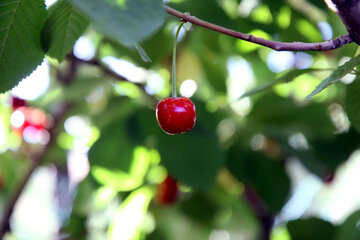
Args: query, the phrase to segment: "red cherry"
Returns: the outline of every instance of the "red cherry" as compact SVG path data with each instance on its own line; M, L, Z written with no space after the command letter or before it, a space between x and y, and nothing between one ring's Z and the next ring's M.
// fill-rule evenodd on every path
M179 191L177 181L173 178L171 176L167 176L167 178L160 184L158 186L156 197L156 201L160 204L164 205L168 205L174 203L177 199Z
M195 106L191 100L185 97L168 97L170 98L165 98L161 100L158 104L156 108L156 115L158 123L164 132L171 135L184 133L192 129L196 121L196 111Z

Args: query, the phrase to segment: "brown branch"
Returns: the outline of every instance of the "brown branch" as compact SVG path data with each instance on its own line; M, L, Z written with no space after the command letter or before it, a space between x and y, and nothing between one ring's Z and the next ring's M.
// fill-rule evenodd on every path
M360 44L360 17L359 19L360 9L359 0L332 0L332 1L335 5L337 9L337 13L340 17L348 32L352 40L358 44Z
M166 12L172 15L180 18L185 21L191 22L193 24L227 35L250 42L264 46L273 49L277 51L326 51L331 50L342 47L344 45L353 42L349 35L341 36L332 40L322 42L318 43L312 43L294 42L290 43L274 41L261 38L239 32L216 25L178 11L167 6L164 6Z
M244 196L248 202L251 206L255 214L258 218L261 225L261 231L262 229L261 238L263 240L269 240L270 238L271 231L274 223L274 215L269 213L255 189L251 186L247 185L245 185L244 194Z
M112 70L107 66L96 58L94 58L90 60L85 60L78 58L74 55L73 54L69 54L68 58L69 58L76 61L76 62L90 65L94 66L99 67L102 72L118 81L123 81L130 82L135 85L138 86L141 91L147 96L151 103L154 108L157 104L157 100L154 96L150 95L146 92L144 84L133 82L128 79L124 76L119 74Z
M14 208L18 200L34 171L41 163L49 149L56 140L57 132L55 132L55 128L57 124L64 116L69 108L69 104L65 104L60 106L58 110L54 115L54 123L51 129L49 130L50 138L49 142L45 145L41 151L31 156L31 165L23 178L20 183L18 187L10 199L6 207L2 217L2 222L0 226L0 239L3 239L4 235L10 230L10 218L14 210Z

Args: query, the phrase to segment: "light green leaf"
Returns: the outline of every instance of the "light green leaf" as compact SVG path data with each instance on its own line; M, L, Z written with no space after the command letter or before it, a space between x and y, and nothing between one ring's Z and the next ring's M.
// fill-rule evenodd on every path
M111 223L108 231L108 235L110 240L133 240L140 239L140 234L141 226L143 222L149 206L153 193L153 191L148 187L144 187L132 192L121 205L117 212L116 212L112 222Z
M75 6L88 17L95 26L99 32L110 38L118 41L126 46L132 46L150 36L155 31L162 26L165 16L165 11L160 1L156 0L129 0L121 1L121 5L119 1L111 0L106 1L100 0L70 0L74 6Z
M89 23L89 21L76 9L66 0L61 0L52 6L49 10L51 13L42 31L42 44L48 55L62 61L66 55L72 48L75 42L83 33L86 29Z
M47 16L44 1L24 0L2 0L0 3L0 92L2 93L16 86L20 80L30 74L43 60L44 54L40 44L40 34L42 27L46 20Z
M309 68L307 69L297 69L286 73L278 78L263 85L257 87L243 94L240 98L242 98L250 96L256 94L265 90L269 89L278 83L289 82L293 80L303 74L316 71L329 71L329 69L323 69Z
M347 114L352 126L359 132L360 132L360 93L359 95L360 87L360 78L358 77L357 77L354 82L349 85L347 85L347 91L345 101L345 107Z
M358 55L337 68L334 72L320 83L311 94L306 97L306 99L309 99L334 83L340 80L347 74L353 70L356 66L360 64L360 55Z
M146 52L139 44L135 44L135 47L141 57L144 62L152 62L152 61Z

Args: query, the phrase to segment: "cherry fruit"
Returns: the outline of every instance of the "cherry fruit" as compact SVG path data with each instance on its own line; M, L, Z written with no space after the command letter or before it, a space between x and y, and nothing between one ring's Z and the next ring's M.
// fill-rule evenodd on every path
M165 98L160 101L157 105L156 110L156 115L158 123L164 132L171 135L184 133L192 129L196 121L196 111L195 106L191 100L185 97L168 97L170 98Z
M165 180L160 184L158 186L157 190L156 199L157 203L164 205L168 205L173 203L176 202L179 192L179 190L178 185L176 180L170 176L167 176Z

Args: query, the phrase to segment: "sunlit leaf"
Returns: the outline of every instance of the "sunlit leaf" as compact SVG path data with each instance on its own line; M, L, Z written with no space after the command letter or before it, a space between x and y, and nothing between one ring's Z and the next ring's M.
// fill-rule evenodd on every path
M14 87L23 78L27 76L43 61L44 53L40 44L40 34L42 27L46 20L47 14L45 7L44 1L24 0L2 0L0 3L0 82L0 94Z
M334 72L320 83L311 94L306 97L306 99L309 99L334 83L341 80L344 76L353 70L356 66L360 64L360 55L358 55L337 68Z
M143 187L138 190L132 192L121 205L114 217L111 223L108 231L108 235L110 240L136 240L140 239L140 229L142 224L149 205L150 201L152 197L152 190L148 187Z
M326 69L321 69L309 68L307 69L297 69L286 73L278 78L263 85L257 87L249 91L248 91L241 96L241 98L250 96L269 89L278 83L289 82L293 80L299 76L306 73L318 71L329 71Z

